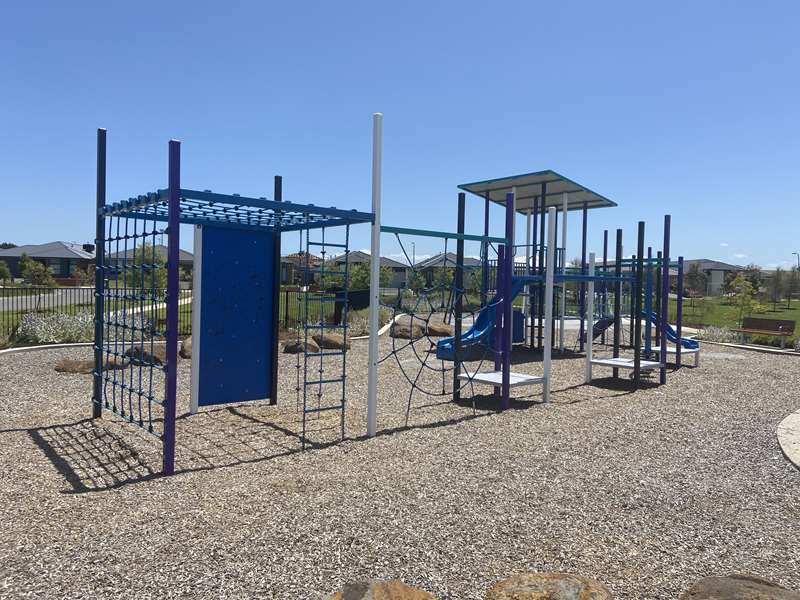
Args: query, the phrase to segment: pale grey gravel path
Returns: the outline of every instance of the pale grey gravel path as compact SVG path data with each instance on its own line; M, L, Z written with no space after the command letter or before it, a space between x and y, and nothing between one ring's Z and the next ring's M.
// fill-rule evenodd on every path
M109 419L89 423L90 377L56 374L51 367L59 357L89 357L89 350L68 349L0 357L0 597L29 598L320 598L352 578L399 577L445 598L480 599L493 581L522 570L565 570L595 577L608 585L617 598L674 598L697 577L745 570L800 590L800 472L786 462L775 440L776 424L799 405L797 359L719 349L704 354L702 368L672 374L666 387L651 387L632 393L617 386L581 386L582 360L555 360L553 403L541 406L536 393L501 415L483 398L477 410L415 395L410 429L402 430L408 387L394 363L386 362L381 374L380 423L384 436L297 453L293 357L281 356L281 407L246 406L179 419L178 475L167 479L150 476L160 465L155 441ZM355 438L364 432L366 341L356 342L349 356L348 433ZM335 416L314 422L316 440L335 438ZM188 361L181 362L181 414L187 407ZM540 362L516 365L516 370L538 373ZM442 384L434 373L425 381L432 389Z

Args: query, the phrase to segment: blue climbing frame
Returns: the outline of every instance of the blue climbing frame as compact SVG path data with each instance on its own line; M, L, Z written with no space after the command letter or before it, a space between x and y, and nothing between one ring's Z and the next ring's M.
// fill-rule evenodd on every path
M169 141L168 188L111 204L106 204L106 130L97 130L96 240L94 362L92 408L92 418L102 417L103 408L160 439L163 445L163 474L172 474L175 468L178 316L180 225L187 224L235 232L264 232L274 237L270 258L264 266L267 281L279 286L280 233L373 222L373 213L285 202L281 198L280 177L276 178L274 200L182 188L180 178L180 141ZM271 319L273 351L270 364L263 367L271 373L271 401L276 402L276 387L278 303L273 301ZM163 342L167 346L163 355L155 348ZM166 293L162 288L162 272L166 272ZM166 256L160 251L166 245Z

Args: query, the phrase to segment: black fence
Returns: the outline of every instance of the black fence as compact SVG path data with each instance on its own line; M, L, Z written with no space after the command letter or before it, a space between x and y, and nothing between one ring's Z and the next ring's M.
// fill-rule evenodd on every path
M20 323L26 315L90 315L93 319L94 311L94 287L5 287L0 289L0 342L14 343L21 342L18 335ZM191 334L192 289L180 290L179 303L179 335L186 336ZM139 293L138 289L116 288L110 292L112 304L105 309L114 311L129 310L128 305L134 305L129 300L132 295ZM166 319L166 304L159 303L147 310L146 318L151 321L155 329L159 329L159 324ZM159 296L164 297L167 290L160 290Z
M28 314L47 315L94 315L94 288L90 287L0 287L0 343L27 344L32 342L19 339L18 330L23 317ZM291 329L306 321L315 322L322 320L330 323L337 318L337 305L342 303L321 300L326 296L335 297L335 292L312 291L307 305L305 299L306 291L296 288L283 288L279 295L279 321L282 328ZM192 289L181 289L179 299L179 336L191 336L192 320ZM111 311L130 310L134 306L139 304L129 300L132 296L139 293L137 289L117 288L110 292L112 305L104 308ZM159 303L146 311L145 317L149 320L155 330L163 330L166 319L166 304ZM350 291L350 309L360 309L359 298L367 292ZM156 297L165 297L166 290L160 290Z

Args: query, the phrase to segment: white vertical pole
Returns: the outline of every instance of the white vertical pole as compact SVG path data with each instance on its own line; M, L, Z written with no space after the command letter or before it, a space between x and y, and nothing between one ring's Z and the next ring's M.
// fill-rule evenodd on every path
M525 275L531 275L531 260L532 220L532 212L529 208L526 215L526 264ZM524 336L524 341L526 345L530 345L529 310L530 312L530 294L529 287L526 285L523 300L523 319L525 335Z
M555 223L556 208L551 206L548 210L548 231L546 253L545 298L544 314L543 357L544 382L543 389L543 399L545 403L549 401L551 377L551 355L552 351L551 342L553 323L553 306L555 259L556 250L554 246L554 241L556 232Z
M374 217L371 233L370 284L368 370L367 436L372 437L376 435L377 427L377 387L378 353L379 307L380 247L381 172L382 146L382 113L373 113L372 194L372 210Z
M586 337L586 346L585 384L591 383L592 377L593 340L594 310L594 281L589 281L587 287L587 295L585 307ZM593 278L595 271L595 253L589 253L588 275Z
M562 263L562 268L566 267L568 258L567 253L567 226L568 204L568 192L562 193L562 211L563 215L562 222L562 244L563 248ZM560 316L559 343L559 348L560 352L564 352L565 348L565 328L566 306L566 289L565 282L562 282L561 291Z

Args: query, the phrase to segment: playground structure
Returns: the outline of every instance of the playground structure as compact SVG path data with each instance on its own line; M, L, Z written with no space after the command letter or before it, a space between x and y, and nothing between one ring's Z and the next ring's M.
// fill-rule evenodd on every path
M415 379L410 377L409 407L421 373L427 368L442 375L441 394L458 401L464 388L482 384L493 387L503 409L510 407L510 388L541 384L543 401L550 400L552 349L565 352L567 283L579 285L579 349L586 352L586 382L591 384L594 368L632 371L633 384L638 386L643 372L660 370L660 383L666 383L667 355L673 353L680 368L682 353L700 353L696 342L681 337L683 259L677 260L677 328L672 330L667 321L670 284L670 216L665 216L663 252L644 257L644 222L639 222L637 255L622 259L622 231L617 229L614 265L608 264L608 233L604 232L603 263L596 266L594 253L587 253L587 210L616 204L552 170L460 185L455 233L381 225L381 171L382 115L373 116L372 212L284 202L281 177L275 176L273 200L181 188L179 141L169 141L168 187L118 203L106 204L106 131L98 129L93 417L100 417L104 408L156 437L163 443L163 474L174 473L177 383L178 309L178 254L181 224L194 227L195 263L192 321L193 340L190 414L208 406L253 401L278 402L278 301L281 244L295 231L307 258L313 247L324 257L320 265L304 264L305 272L340 279L335 298L306 292L296 339L303 349L297 360L297 400L302 409L302 444L305 448L307 415L336 410L340 413L341 438L345 438L350 225L371 224L371 257L380 256L381 234L430 237L456 241L453 281L422 292L411 305L400 293L391 308L397 316L429 322L435 293L445 321L452 321L453 334L418 352L413 337L403 347L411 347L421 364ZM378 336L381 301L379 260L370 261L367 417L367 436L376 436L380 362ZM472 325L464 332L465 266L464 242L480 243L480 307L468 315ZM581 265L567 267L567 213L579 210L583 214ZM511 356L515 344L542 352L542 371L539 376L511 371ZM465 233L466 193L484 199L484 232L480 235ZM308 303L343 302L343 319L330 322L323 309L312 321ZM504 236L489 236L489 209L492 202L505 207ZM342 348L309 350L311 331L323 336L341 333ZM630 345L622 345L623 288L627 287L630 301ZM599 359L593 352L596 337L605 343L608 328L613 328L612 357ZM526 244L515 244L516 214L526 216ZM344 257L344 269L332 269L325 256L334 252ZM155 281L165 272L167 296L157 297ZM168 251L164 262L157 260L155 246L165 238ZM516 296L522 296L522 311L512 308ZM560 243L557 236L559 214L563 228ZM164 343L165 351L160 358L155 345ZM621 356L622 349L633 350L633 356ZM399 352L393 340L392 357Z

